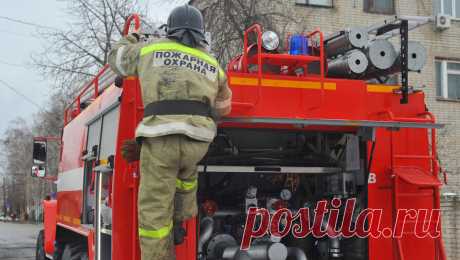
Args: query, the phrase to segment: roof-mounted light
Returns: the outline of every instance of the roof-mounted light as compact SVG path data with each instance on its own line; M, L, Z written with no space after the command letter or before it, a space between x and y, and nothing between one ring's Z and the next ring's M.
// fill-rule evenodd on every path
M277 49L279 47L280 43L280 39L277 33L276 33L272 31L265 31L262 35L262 47L268 51L273 51Z

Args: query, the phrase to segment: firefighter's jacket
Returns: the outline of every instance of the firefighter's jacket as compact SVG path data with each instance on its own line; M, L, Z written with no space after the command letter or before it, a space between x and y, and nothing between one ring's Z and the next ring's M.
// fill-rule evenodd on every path
M168 39L158 39L152 42L138 42L137 38L132 35L128 35L117 43L109 54L109 63L112 69L118 74L125 77L132 76L138 77L140 81L144 106L156 101L173 100L184 100L199 101L210 105L221 116L229 113L231 108L231 91L228 86L226 76L215 58L204 50L192 48ZM175 134L183 134L197 140L211 142L216 135L216 125L214 120L208 117L196 115L155 115L145 117L136 129L136 137L154 137Z

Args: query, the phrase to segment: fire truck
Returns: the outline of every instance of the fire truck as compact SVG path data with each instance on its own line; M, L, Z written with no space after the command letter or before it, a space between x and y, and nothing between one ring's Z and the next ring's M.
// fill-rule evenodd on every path
M408 86L408 72L418 65L418 56L424 56L408 40L409 21L395 18L369 30L349 29L327 36L318 30L305 34L289 34L285 42L275 33L255 24L245 30L243 52L228 63L226 72L233 95L231 114L219 121L217 135L207 155L199 164L199 186L197 194L200 211L198 216L185 222L186 236L183 243L175 247L178 260L246 259L351 260L446 260L441 237L420 237L405 229L400 237L312 237L296 238L289 234L282 238L266 234L254 239L248 251L240 249L248 209L252 207L266 208L271 212L282 207L296 211L301 208L313 209L316 202L355 199L357 209L382 209L380 224L391 231L396 225L398 209L440 210L440 170L436 147L436 130L442 127L425 105L425 93ZM120 150L125 140L133 139L136 126L144 116L139 81L132 77L116 80L116 75L105 66L97 76L84 86L72 104L65 110L62 136L59 140L61 151L56 198L44 200L44 227L37 239L37 259L140 260L137 214L137 193L141 175L138 162L129 163L122 158ZM46 151L49 138L35 138L33 176L52 179L46 173ZM387 35L400 35L400 51L383 42ZM387 84L381 79L396 72L401 74L401 84ZM422 223L440 231L441 224L431 219ZM126 34L133 19L140 26L139 18L133 15L125 28ZM408 230L416 224L413 220L405 222ZM322 228L331 229L326 222Z

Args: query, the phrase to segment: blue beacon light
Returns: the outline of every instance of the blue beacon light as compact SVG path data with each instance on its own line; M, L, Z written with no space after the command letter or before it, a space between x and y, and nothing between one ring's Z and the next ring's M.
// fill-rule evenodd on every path
M296 35L292 35L290 39L290 43L289 54L292 55L307 55L309 54L308 47L308 39L307 37L303 35L298 34Z

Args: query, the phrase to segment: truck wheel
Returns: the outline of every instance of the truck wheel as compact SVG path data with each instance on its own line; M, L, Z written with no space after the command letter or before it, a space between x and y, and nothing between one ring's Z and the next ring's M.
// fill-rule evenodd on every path
M36 248L36 260L47 260L46 255L44 247L44 230L41 230L38 235L37 239Z
M67 244L64 249L63 253L62 254L61 260L88 260L88 256L86 251L86 246L84 246L80 244Z

